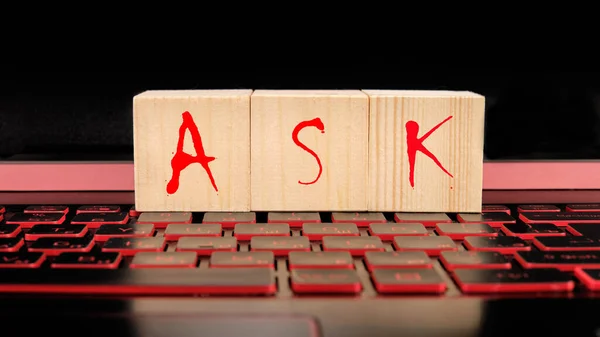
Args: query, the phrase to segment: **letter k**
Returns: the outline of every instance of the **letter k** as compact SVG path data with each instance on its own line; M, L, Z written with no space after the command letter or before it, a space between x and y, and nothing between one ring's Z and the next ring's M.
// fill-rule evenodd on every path
M429 151L422 143L436 130L446 122L452 118L452 116L450 116L435 126L420 138L417 138L419 131L419 124L412 120L407 122L405 126L407 133L407 151L409 162L409 180L412 188L414 189L414 173L417 151L421 152L433 160L438 167L451 177L454 176L446 170L436 157L436 156Z

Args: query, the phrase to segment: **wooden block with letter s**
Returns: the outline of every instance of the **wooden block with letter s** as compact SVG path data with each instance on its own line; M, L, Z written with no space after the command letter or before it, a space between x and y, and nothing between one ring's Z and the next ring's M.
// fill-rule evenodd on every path
M368 96L359 90L256 90L251 97L251 206L254 211L353 211L366 210L367 204Z
M482 188L485 100L484 96L469 92L441 91L363 90L370 98L369 162L369 211L419 212L480 212L482 205Z
M134 97L133 114L134 138L135 206L138 211L250 211L250 97L253 90L158 90L144 92Z

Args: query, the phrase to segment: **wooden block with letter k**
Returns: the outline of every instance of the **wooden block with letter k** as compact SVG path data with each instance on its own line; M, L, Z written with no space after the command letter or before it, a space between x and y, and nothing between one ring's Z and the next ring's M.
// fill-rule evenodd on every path
M253 211L353 211L366 210L367 202L368 96L359 90L256 90L251 97L251 206Z
M172 91L147 91L134 97L134 156L135 178L135 208L140 211L250 211L250 97L253 90L174 90Z
M363 90L370 98L369 166L369 211L419 212L480 212L482 204L482 188L485 97L469 92L436 91Z

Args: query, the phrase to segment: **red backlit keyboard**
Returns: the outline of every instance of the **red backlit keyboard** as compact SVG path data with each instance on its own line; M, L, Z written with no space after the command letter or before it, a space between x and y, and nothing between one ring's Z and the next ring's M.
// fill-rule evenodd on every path
M281 297L306 294L342 294L367 297L406 294L433 294L444 296L478 293L572 293L600 289L600 204L573 205L485 205L483 214L334 213L139 213L129 205L62 205L0 206L0 293L203 295L270 296Z

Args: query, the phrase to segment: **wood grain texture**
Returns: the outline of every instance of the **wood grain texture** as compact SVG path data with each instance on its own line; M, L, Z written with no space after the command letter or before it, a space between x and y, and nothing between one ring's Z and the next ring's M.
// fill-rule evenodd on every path
M255 211L354 211L366 210L367 205L368 105L368 97L359 90L330 91L324 90L304 90L300 91L286 90L256 90L251 97L251 208Z
M133 121L134 127L134 157L136 209L140 211L250 211L250 97L253 90L174 90L172 91L147 91L134 97ZM185 112L189 112L191 119L197 127L204 153L198 153L199 141L193 142L191 130L184 130L183 152L193 157L197 156L216 157L205 166L200 163L191 163L181 171L178 190L168 194L167 187L173 176L172 160L176 152ZM213 187L208 170L215 180Z
M482 183L485 100L483 96L469 92L436 91L364 90L370 99L369 156L369 184L368 211L420 212L480 212L482 203ZM409 157L412 148L414 156L414 186L411 186L410 175L411 168ZM439 165L426 154L427 150L439 161ZM437 125L439 127L425 137L428 132ZM407 147L410 139L412 147Z

